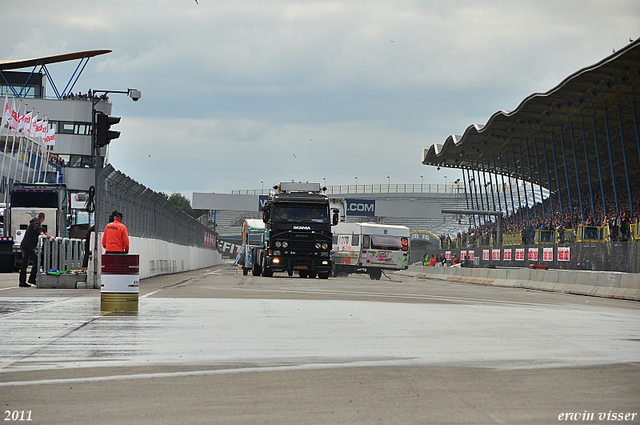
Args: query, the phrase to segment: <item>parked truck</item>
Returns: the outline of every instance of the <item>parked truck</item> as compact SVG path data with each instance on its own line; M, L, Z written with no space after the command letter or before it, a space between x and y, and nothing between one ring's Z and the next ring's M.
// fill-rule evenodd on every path
M4 216L4 228L6 237L12 237L14 242L13 249L16 265L21 263L21 254L20 245L30 221L37 216L38 212L43 211L46 217L42 225L45 231L52 237L68 237L69 199L66 184L30 183L13 182Z
M383 270L405 270L408 266L410 255L409 251L410 229L404 226L386 225L371 223L349 223L343 222L334 227L333 236L333 276L346 275L353 273L368 274L371 279L380 280Z
M259 219L245 219L242 226L242 245L236 257L235 264L242 267L243 275L248 275L249 271L253 270L253 255L256 248L263 249L265 242L264 238L265 230L265 223Z
M332 244L332 224L338 224L338 211L330 209L330 199L321 189L319 183L303 183L287 182L276 186L263 206L263 221L265 225L264 246L252 248L252 275L272 276L274 272L286 272L291 277L295 271L302 277L327 279L330 275L332 268L331 252Z

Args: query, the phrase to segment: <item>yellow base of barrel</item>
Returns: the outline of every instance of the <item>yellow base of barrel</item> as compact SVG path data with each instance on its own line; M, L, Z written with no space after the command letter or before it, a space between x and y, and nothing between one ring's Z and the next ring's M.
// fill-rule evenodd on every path
M101 293L101 314L137 314L138 310L138 293Z

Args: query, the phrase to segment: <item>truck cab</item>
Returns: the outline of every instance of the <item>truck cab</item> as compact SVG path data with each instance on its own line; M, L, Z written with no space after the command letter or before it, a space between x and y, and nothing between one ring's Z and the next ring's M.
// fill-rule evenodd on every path
M331 225L339 219L337 214L332 215L329 198L322 192L318 183L291 183L279 184L263 206L263 221L265 225L265 247L254 250L254 274L261 274L266 277L272 276L274 272L287 272L291 277L296 270L300 277L320 278L325 279L329 277L332 267L331 255L332 241Z

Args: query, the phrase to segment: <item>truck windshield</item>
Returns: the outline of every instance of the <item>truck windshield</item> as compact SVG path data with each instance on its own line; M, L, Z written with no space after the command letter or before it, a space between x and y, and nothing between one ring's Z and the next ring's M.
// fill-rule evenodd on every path
M303 222L330 223L328 207L325 205L320 205L316 206L312 205L296 204L275 204L273 210L273 217L274 221L287 222Z
M44 191L24 190L18 189L11 192L11 206L14 207L39 208L58 208L58 191Z

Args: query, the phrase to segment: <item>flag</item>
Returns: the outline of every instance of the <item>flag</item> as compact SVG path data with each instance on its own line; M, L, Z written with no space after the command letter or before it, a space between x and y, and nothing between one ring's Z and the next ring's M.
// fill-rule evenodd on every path
M18 124L16 128L16 131L19 132L23 127L24 123L24 119L25 115L22 113L20 109L18 111Z
M31 123L31 125L29 129L29 136L33 139L35 139L36 130L37 126L38 116L36 115L32 118Z
M32 112L27 112L24 116L22 127L23 131L23 135L24 134L28 136L31 126L32 116Z
M5 102L2 115L2 119L0 127L0 129L4 128L7 123L8 123L11 116L11 112L9 108L8 96L5 97Z
M47 138L47 127L49 127L49 122L44 120L40 121L40 126L38 130L36 132L36 137L43 140Z
M18 118L18 113L15 107L15 99L13 99L12 104L11 121L10 126L11 130L15 133L17 132Z
M44 144L48 146L54 146L55 144L55 132L53 128L47 132L44 141L45 139L45 143Z

